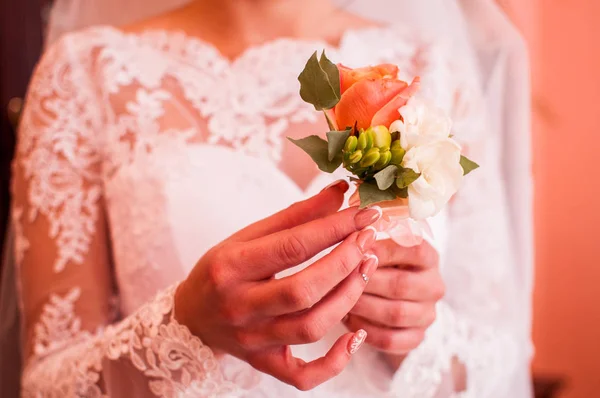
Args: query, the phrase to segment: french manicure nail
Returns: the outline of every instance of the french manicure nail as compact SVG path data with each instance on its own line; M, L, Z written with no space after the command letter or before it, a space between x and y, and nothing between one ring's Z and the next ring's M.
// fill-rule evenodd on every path
M378 265L379 259L373 254L367 253L359 267L359 272L365 283L369 281L370 278L375 271Z
M367 227L361 231L356 238L356 242L361 251L364 252L373 245L376 239L376 235L377 231L372 227Z
M355 221L357 229L361 229L372 224L379 219L382 215L382 209L376 205L372 207L363 209L358 212L355 216Z
M349 183L344 180L340 179L340 180L335 181L327 186L321 190L321 192L325 192L324 191L334 187L339 188L343 192L345 193L349 188Z
M366 339L367 335L366 331L362 329L361 329L356 332L352 338L349 343L348 350L350 354L355 354L358 350L362 345Z

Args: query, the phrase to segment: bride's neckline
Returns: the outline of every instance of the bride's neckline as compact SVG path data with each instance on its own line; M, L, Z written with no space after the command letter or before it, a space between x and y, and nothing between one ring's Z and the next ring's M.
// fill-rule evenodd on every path
M139 40L146 38L150 38L160 35L166 38L173 39L189 43L196 47L198 46L207 49L228 65L233 65L242 61L250 55L270 49L286 43L292 43L308 47L312 46L316 50L326 50L338 53L342 52L354 38L364 35L376 35L388 32L393 29L390 25L374 25L357 28L348 28L343 31L335 44L326 40L327 39L298 38L287 36L281 36L259 43L248 46L233 58L226 55L214 44L197 36L189 34L182 30L169 29L153 27L142 29L138 31L127 31L117 27L108 25L100 25L95 27L97 29L106 30L121 37ZM152 40L149 40L144 43L160 47L160 43Z

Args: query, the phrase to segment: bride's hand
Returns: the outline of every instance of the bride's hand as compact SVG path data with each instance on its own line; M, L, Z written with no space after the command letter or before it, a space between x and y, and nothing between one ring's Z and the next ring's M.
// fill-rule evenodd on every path
M436 315L435 304L443 297L445 288L438 266L439 260L437 251L426 241L419 245L409 248L399 246L391 240L383 240L377 242L371 249L378 258L380 267L371 279L364 293L343 323L351 330L365 329L368 333L367 343L387 354L392 366L398 367L405 354L414 349L422 342L427 328L434 322Z
M362 275L371 276L377 267L377 259L367 253L375 241L375 230L367 227L381 217L381 210L377 208L360 210L352 208L337 212L343 201L343 194L349 188L347 183L339 182L311 198L246 228L210 250L199 261L189 276L179 287L175 296L176 319L187 327L212 349L233 355L247 362L254 367L302 390L309 390L340 373L348 363L352 354L365 339L365 331L343 334L325 356L309 363L293 357L288 346L318 341L349 312L365 289L366 283ZM298 265L339 242L343 242L330 253L296 274L276 280L274 275L284 270Z

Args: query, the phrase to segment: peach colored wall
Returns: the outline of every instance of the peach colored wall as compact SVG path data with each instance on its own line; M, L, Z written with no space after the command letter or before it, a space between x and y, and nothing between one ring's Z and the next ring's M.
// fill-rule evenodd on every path
M534 171L536 178L536 276L534 334L536 349L534 368L535 373L564 375L569 383L561 396L567 398L587 398L600 397L600 44L600 0L514 0L504 2L528 39L532 57L534 102Z

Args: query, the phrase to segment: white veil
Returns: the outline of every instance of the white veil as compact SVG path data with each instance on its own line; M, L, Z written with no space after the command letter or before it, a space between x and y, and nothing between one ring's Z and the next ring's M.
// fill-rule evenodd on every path
M452 39L461 51L461 56L471 57L479 69L479 79L492 120L492 127L502 132L503 142L504 175L510 205L513 245L517 252L515 256L519 287L523 302L531 302L533 265L532 214L532 185L530 171L530 102L529 69L526 49L523 40L493 0L334 0L337 4L353 12L375 20L405 25L423 31L428 35L434 35ZM46 44L50 44L64 33L95 24L119 25L134 22L185 4L191 0L55 0L50 16ZM523 397L530 388L529 369L523 369L519 386L514 386L512 391L521 391ZM16 298L4 296L0 303L0 319L5 319L6 311L16 308ZM524 312L523 327L524 341L529 341L531 318L531 308ZM12 263L4 266L5 275L1 291L6 291L11 278L10 271ZM15 328L0 328L0 350L8 338L1 333ZM15 361L4 364L0 363L0 371L14 367ZM523 347L523 357L529 356L530 347ZM2 391L11 386L0 385ZM528 362L524 357L523 366L527 366ZM1 385L7 381L0 379ZM0 352L0 360L4 355Z

